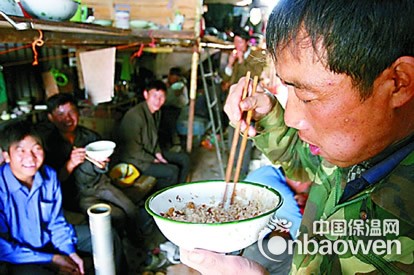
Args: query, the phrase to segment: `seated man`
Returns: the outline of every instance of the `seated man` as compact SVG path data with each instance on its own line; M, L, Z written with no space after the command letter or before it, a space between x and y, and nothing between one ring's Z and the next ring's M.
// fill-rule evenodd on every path
M53 167L59 172L59 178L62 183L62 188L64 208L69 210L85 212L89 207L97 203L104 202L110 205L112 209L111 214L114 226L119 232L121 236L125 230L129 239L138 245L139 227L138 208L131 199L119 189L112 184L110 178L106 175L107 169L107 162L101 163L103 170L85 159L86 155L85 146L89 143L100 139L99 134L78 124L79 122L79 112L73 95L61 93L50 97L47 101L49 123L41 126L46 146L46 158L45 163Z
M61 204L62 200L60 186L56 173L51 167L43 165L44 155L41 139L28 124L19 123L7 126L2 135L1 145L6 163L0 167L0 260L9 263L8 269L13 274L52 274L56 273L69 274L84 274L83 260L77 255L76 250L91 252L91 247L89 231L86 225L76 227L76 233L72 226L66 222L62 212Z
M164 104L166 100L166 84L159 80L156 80L149 83L143 93L145 100L132 108L125 114L121 122L119 130L119 147L120 161L134 165L142 174L154 176L157 180L156 188L159 189L185 181L189 171L189 155L183 152L177 152L162 151L159 144L159 138L158 134L161 115L160 109Z

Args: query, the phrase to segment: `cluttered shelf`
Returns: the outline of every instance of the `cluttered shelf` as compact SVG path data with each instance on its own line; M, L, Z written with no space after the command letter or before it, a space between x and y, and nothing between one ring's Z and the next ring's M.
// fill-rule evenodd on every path
M195 42L196 35L194 31L184 30L179 31L161 30L131 29L122 29L109 26L102 26L97 24L72 22L59 22L24 18L16 16L7 16L13 21L10 22L4 18L0 18L0 26L1 30L0 39L0 43L32 43L34 39L39 36L39 30L42 30L43 39L44 43L48 45L58 44L61 45L101 45L105 46L112 45L121 45L142 42L151 42L154 38L159 43L166 39L170 40L175 39L187 44Z
M8 124L20 121L29 121L33 123L36 123L42 121L46 119L46 110L42 109L38 110L34 109L34 110L24 112L17 109L13 112L9 113L5 111L4 110L0 117L0 130L4 128Z

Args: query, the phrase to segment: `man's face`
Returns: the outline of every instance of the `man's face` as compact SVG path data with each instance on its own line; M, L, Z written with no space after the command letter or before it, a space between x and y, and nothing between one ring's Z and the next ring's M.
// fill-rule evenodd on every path
M247 51L247 47L248 45L247 41L239 36L236 35L234 38L234 45L236 50L239 51L243 52L243 53Z
M352 85L351 78L344 74L336 74L330 71L326 67L316 55L313 49L307 41L302 41L301 45L296 45L295 49L286 46L283 50L277 52L276 72L288 89L288 98L284 116L286 124L290 127L296 128L301 139L309 144L312 153L323 157L330 162L342 167L346 167L363 161L377 154L392 142L392 132L396 131L393 120L395 118L389 103L389 93L385 92L389 84L379 81L380 77L374 82L373 95L369 98L363 101L360 98L358 89ZM294 50L298 55L299 59L293 56Z
M43 163L44 159L44 152L42 147L35 138L27 135L24 139L18 142L14 143L10 147L9 152L3 152L3 156L6 162L8 162L14 175L21 181L27 183L31 183L34 175L39 169Z
M58 106L52 113L48 115L49 120L59 129L59 131L64 133L73 132L76 128L78 124L79 120L79 113L77 107L70 103L66 103L66 104Z
M180 80L180 77L177 75L173 74L169 74L168 77L168 82L169 84L173 84Z
M156 111L160 110L164 103L165 103L166 97L166 92L161 90L152 89L148 91L144 91L144 97L147 103L149 109L151 113L155 113Z

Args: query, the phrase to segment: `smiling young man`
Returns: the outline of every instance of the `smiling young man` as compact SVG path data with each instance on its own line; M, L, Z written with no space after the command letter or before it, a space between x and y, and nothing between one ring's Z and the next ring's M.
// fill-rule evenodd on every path
M73 227L67 223L63 215L61 204L62 200L60 185L55 171L51 168L43 165L44 153L40 136L35 132L31 126L25 123L17 122L16 124L7 126L2 132L1 145L6 163L0 167L0 261L8 263L8 267L10 274L64 274L84 274L83 261L76 252L77 248L91 253L90 233L87 226L78 226L76 234ZM77 241L83 247L76 247ZM78 234L82 232L87 234Z
M267 27L267 46L274 60L277 73L282 82L288 89L288 98L286 108L282 108L270 93L260 92L241 101L240 97L245 80L232 87L224 109L233 123L237 123L241 118L242 111L254 110L255 125L250 127L249 134L257 145L272 161L282 164L288 177L299 180L304 173L309 176L313 183L305 210L291 269L281 271L266 270L255 262L242 257L220 255L205 251L181 251L181 261L205 274L265 274L269 272L276 274L292 273L309 274L410 274L414 272L413 248L414 236L414 205L411 194L414 181L414 55L414 2L409 0L396 1L286 0L278 3L270 16ZM307 251L302 248L310 242L311 246ZM274 262L274 266L282 266L281 262Z
M166 100L166 84L160 80L152 80L146 87L144 91L144 96L145 100L132 108L125 114L121 122L119 130L120 161L134 165L141 173L157 178L156 189L179 183L185 182L189 171L189 167L190 163L188 154L181 152L162 151L159 142L159 128L161 116L161 108L164 104Z

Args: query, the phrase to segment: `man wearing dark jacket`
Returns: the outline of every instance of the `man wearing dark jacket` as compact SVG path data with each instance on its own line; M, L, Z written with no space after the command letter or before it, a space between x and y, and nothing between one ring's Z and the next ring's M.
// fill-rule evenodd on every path
M158 134L161 115L161 108L166 100L166 84L158 79L149 83L144 91L144 96L145 100L128 111L123 118L119 129L120 161L134 165L141 173L157 178L156 188L160 189L164 187L178 183L185 182L189 171L189 156L183 152L178 152L162 151L160 147Z

